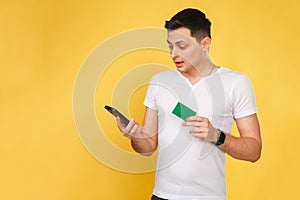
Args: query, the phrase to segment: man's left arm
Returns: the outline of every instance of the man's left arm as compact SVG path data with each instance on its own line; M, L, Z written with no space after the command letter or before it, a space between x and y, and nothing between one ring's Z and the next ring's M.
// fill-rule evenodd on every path
M261 154L262 144L260 130L259 122L256 114L252 114L252 115L240 118L235 120L238 129L240 134L240 137L236 137L225 133L226 135L225 140L223 144L218 146L218 148L233 157L238 159L243 160L254 162L255 162L260 158Z
M236 137L229 134L225 133L226 136L223 144L219 145L218 148L233 157L237 159L249 161L253 162L257 161L260 157L261 153L262 145L259 122L258 121L257 114L253 114L248 116L235 119L240 135L240 137ZM185 126L190 126L194 127L190 129L190 133L196 138L200 138L208 142L216 143L218 140L220 135L220 131L212 126L210 122L207 118L198 116L193 116L186 119L188 120L182 124Z

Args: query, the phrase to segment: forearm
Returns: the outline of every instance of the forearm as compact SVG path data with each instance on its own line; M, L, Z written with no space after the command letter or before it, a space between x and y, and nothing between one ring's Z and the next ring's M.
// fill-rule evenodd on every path
M142 154L143 155L150 156L156 149L156 144L151 137L144 137L146 136L139 138L131 139L131 145L134 150L138 153Z
M221 150L233 157L237 159L255 162L260 158L261 154L261 145L256 139L249 137L235 137L231 135L227 134L226 133L225 143L217 147Z

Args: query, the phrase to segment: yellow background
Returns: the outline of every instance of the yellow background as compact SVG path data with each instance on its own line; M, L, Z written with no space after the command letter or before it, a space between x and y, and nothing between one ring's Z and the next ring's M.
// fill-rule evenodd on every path
M300 63L299 58L300 35L299 4L297 0L276 1L266 0L241 1L235 0L221 1L201 1L191 0L181 1L167 0L139 1L135 0L121 1L106 0L96 1L47 0L7 1L0 0L0 64L1 68L0 79L0 160L0 199L22 199L26 200L47 199L77 200L82 199L148 199L151 193L155 174L130 174L111 169L93 158L82 145L74 124L72 112L72 95L75 79L82 63L92 50L104 40L122 31L145 27L163 27L164 21L185 7L195 7L204 11L212 22L212 31L213 43L211 49L211 56L215 63L245 73L252 81L256 94L263 137L263 150L261 160L254 164L227 158L227 180L228 200L277 199L300 199L298 184L300 179L299 166L299 121L300 117L299 72ZM130 101L131 114L140 117L139 109L143 106L133 106L132 101L141 103L145 90L143 88L134 93ZM124 148L129 148L129 142L116 133L111 139ZM140 61L136 63L149 62L152 58L149 52L141 58L141 54L133 55ZM163 63L170 63L168 55L160 54ZM113 122L110 115L106 115L109 122Z

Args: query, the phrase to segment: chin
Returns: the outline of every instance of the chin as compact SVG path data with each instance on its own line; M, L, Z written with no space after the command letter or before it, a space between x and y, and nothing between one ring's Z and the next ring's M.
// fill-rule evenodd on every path
M185 72L186 70L182 67L177 67L176 69L180 72Z
M186 72L189 71L189 67L184 65L183 66L177 67L176 67L178 71L182 72Z

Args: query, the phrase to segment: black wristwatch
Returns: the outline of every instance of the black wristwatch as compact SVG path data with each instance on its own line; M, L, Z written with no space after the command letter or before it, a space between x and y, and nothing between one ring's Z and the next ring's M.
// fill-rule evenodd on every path
M219 130L219 134L220 132L217 142L216 141L215 145L218 146L224 143L226 136L226 135L223 131Z

